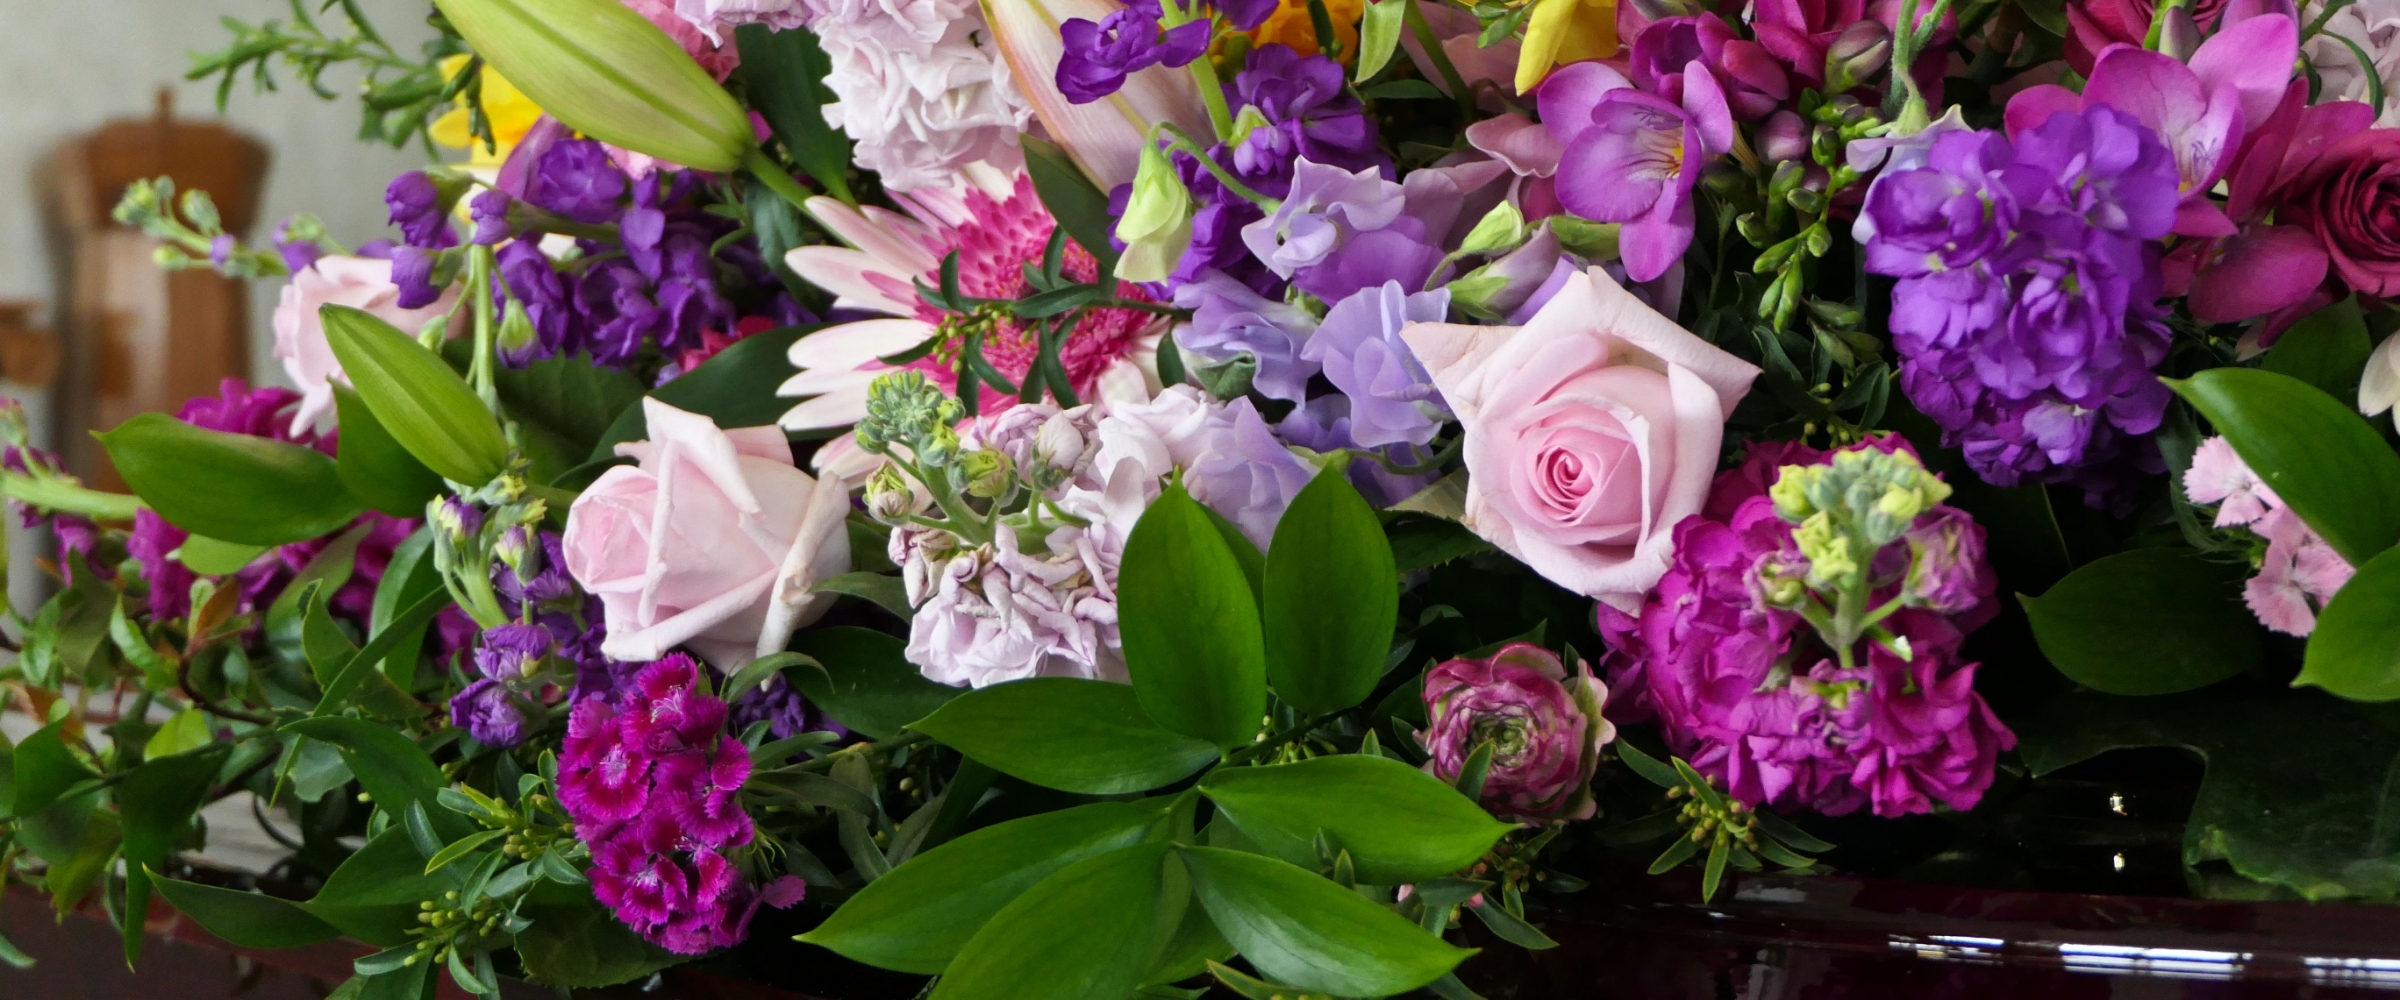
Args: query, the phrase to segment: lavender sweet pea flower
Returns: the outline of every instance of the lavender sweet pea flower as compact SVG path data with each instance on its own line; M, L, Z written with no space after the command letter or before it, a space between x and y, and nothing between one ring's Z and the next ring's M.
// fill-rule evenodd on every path
M1393 280L1419 288L1442 257L1439 248L1430 245L1423 222L1407 214L1402 185L1381 178L1373 167L1353 172L1298 159L1290 193L1272 214L1243 228L1243 238L1253 254L1278 275L1291 278L1296 286L1326 301L1336 301L1362 289Z
M1398 334L1410 322L1443 322L1450 297L1446 289L1410 294L1396 281L1359 291L1334 305L1313 335L1302 345L1301 358L1320 364L1326 377L1350 400L1350 433L1359 446L1372 448L1401 443L1428 444L1450 414L1427 371Z
M1428 673L1423 694L1429 725L1417 738L1432 752L1427 771L1446 781L1454 781L1477 747L1491 745L1490 765L1481 794L1482 804L1496 815L1511 820L1542 822L1588 818L1595 810L1588 787L1597 766L1600 747L1614 739L1615 728L1603 715L1608 689L1581 662L1572 676L1556 655L1530 643L1512 643L1485 660L1456 659L1439 664Z
M1118 92L1130 74L1157 64L1180 68L1205 52L1211 35L1211 24L1203 18L1160 32L1161 10L1155 0L1118 10L1097 23L1083 18L1068 19L1059 28L1064 50L1054 75L1061 94L1075 104L1089 103Z
M1176 342L1187 351L1213 361L1229 361L1243 354L1251 355L1258 364L1252 387L1271 398L1300 402L1306 398L1307 381L1321 369L1317 363L1301 357L1301 348L1318 323L1303 309L1265 297L1221 271L1209 269L1193 281L1177 286L1174 301L1178 307L1195 310L1190 325L1177 333Z
M1544 120L1565 145L1558 172L1558 197L1567 210L1594 221L1623 223L1623 258L1629 277L1646 282L1666 273L1692 241L1694 220L1691 192L1704 165L1733 146L1733 126L1723 90L1696 59L1684 72L1681 106L1627 86L1621 76L1595 62L1572 65L1552 74L1538 93Z

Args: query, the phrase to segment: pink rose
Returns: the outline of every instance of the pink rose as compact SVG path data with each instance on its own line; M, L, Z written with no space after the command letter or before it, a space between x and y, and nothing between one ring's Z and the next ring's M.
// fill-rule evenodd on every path
M1667 570L1674 524L1702 509L1716 465L1725 421L1759 372L1757 368L1701 340L1644 304L1597 267L1575 276L1522 327L1412 323L1400 332L1465 428L1464 459L1469 477L1463 524L1558 585L1630 609Z
M625 662L655 660L684 644L724 670L783 648L793 630L820 617L831 597L812 593L818 581L848 570L847 493L837 481L819 481L797 468L781 430L771 426L721 430L709 418L645 398L650 440L619 444L617 454L637 459L638 465L610 468L571 507L563 542L566 569L584 589L602 598L606 620L605 655Z
M349 306L369 312L413 337L425 323L449 311L459 296L456 287L450 288L434 304L418 309L398 308L399 289L392 281L390 260L325 255L308 268L294 274L283 290L272 320L276 338L273 355L281 360L288 377L303 394L289 432L299 434L333 406L332 379L348 384L322 330L319 311L325 305Z

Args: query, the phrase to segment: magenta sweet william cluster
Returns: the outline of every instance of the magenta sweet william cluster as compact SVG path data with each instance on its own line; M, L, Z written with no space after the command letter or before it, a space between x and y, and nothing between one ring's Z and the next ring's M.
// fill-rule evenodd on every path
M1983 532L1963 511L1937 504L1917 515L1903 537L1875 551L1865 571L1871 607L1902 604L1878 623L1889 639L1859 641L1860 653L1846 668L1804 616L1770 599L1765 587L1807 563L1798 537L1806 529L1785 521L1766 492L1784 466L1829 464L1835 455L1800 444L1754 443L1744 465L1719 475L1706 509L1675 526L1675 555L1668 573L1634 616L1600 604L1597 614L1620 723L1655 718L1670 747L1745 803L1844 814L1866 807L1886 817L1974 806L1993 779L1996 756L2016 741L1972 687L1977 665L1959 657L1962 637L1996 613L1996 581L1984 563ZM1844 450L1904 451L1907 444L1889 435Z
M700 954L743 941L752 915L761 904L783 907L802 899L806 884L787 875L757 885L741 866L756 831L738 796L752 769L747 746L725 733L727 704L700 689L700 666L686 654L674 654L643 667L620 709L597 697L581 699L571 714L560 757L559 800L592 853L591 880L595 894L621 921L655 944L680 954Z

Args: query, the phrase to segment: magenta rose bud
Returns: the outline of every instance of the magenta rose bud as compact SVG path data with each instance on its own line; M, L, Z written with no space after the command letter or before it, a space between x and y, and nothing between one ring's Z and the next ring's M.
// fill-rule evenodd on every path
M1431 669L1423 694L1430 724L1418 737L1433 755L1427 767L1436 776L1454 783L1471 754L1487 742L1493 748L1480 799L1485 808L1504 819L1531 822L1590 818L1596 810L1588 787L1597 765L1600 747L1614 739L1615 727L1602 716L1608 690L1582 662L1571 677L1558 656L1530 643L1513 643L1486 659L1452 659Z

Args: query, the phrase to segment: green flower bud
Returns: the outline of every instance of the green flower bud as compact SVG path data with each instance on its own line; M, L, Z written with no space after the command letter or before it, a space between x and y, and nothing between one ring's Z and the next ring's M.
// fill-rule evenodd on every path
M1173 272L1192 239L1192 206L1189 191L1177 175L1164 150L1152 143L1142 150L1130 200L1114 231L1126 244L1115 272L1123 280L1141 282L1162 280Z
M1821 510L1802 521L1794 536L1803 556L1809 560L1808 582L1819 587L1838 587L1860 570L1851 555L1849 540L1834 522L1831 512Z
M965 483L965 490L970 495L987 499L996 499L1005 495L1014 485L1014 467L1005 454L994 450L985 449L961 453L958 460L959 474Z
M957 460L961 443L954 429L946 424L938 424L925 437L918 449L918 459L927 466L937 468L950 466Z
M507 299L502 321L497 332L497 346L503 357L530 357L532 350L538 347L538 335L524 305L511 294ZM434 322L441 322L446 328L447 316Z
M1809 498L1809 487L1824 476L1823 466L1792 466L1780 467L1777 481L1769 488L1768 493L1775 505L1778 515L1788 522L1797 523L1804 521L1818 509Z
M1526 222L1521 212L1509 201L1503 200L1483 216L1467 235L1458 250L1459 255L1497 253L1514 247L1523 242L1527 234Z
M667 34L618 0L437 0L437 7L480 56L554 118L595 139L687 166L715 172L732 172L757 148L750 120L740 105Z
M919 506L918 499L907 483L892 466L884 465L869 478L865 488L866 505L872 517L885 522L896 521L916 511Z

